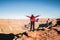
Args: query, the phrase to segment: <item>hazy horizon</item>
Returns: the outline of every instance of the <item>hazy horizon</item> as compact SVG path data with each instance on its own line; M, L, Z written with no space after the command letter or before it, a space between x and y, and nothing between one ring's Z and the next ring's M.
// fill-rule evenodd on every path
M0 19L30 19L25 16L27 15L31 16L29 15L34 14L36 17L36 15L40 15L40 14L42 15L38 18L60 18L60 0L0 0Z

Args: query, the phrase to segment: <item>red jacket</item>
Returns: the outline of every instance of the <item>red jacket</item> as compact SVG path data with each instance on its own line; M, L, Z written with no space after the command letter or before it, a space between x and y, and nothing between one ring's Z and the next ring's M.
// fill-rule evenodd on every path
M35 22L35 18L40 16L39 15L35 16L32 18L29 16L26 17L30 18L31 23L32 22Z

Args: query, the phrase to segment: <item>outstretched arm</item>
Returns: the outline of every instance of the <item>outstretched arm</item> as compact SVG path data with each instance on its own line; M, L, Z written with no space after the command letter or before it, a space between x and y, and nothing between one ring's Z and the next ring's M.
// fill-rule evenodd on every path
M28 17L30 18L30 16L25 16Z
M36 17L35 15L35 18L40 16L41 15L37 15Z

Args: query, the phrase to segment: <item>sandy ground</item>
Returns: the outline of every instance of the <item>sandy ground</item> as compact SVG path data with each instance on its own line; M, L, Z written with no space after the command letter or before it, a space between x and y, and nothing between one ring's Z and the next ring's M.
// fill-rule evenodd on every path
M26 20L18 19L20 20L16 19L0 19L0 33L4 33L8 34L11 33L16 34L21 33L26 31L30 37L28 37L24 35L22 37L17 39L18 40L60 40L60 34L57 34L59 33L55 30L53 29L58 29L56 30L60 31L60 26L52 27L52 29L51 30L46 28L45 28L44 32L43 30L36 31L38 30L36 30L33 32L28 31L30 29L26 30L28 29L25 29L24 25L30 26L28 25L29 21L30 20ZM41 18L41 20L40 18L38 22L35 22L36 26L35 24L35 28L37 28L39 24L44 23L46 23L47 19L48 18ZM50 19L49 22L52 21L52 25L55 25L56 24L56 20L54 19Z

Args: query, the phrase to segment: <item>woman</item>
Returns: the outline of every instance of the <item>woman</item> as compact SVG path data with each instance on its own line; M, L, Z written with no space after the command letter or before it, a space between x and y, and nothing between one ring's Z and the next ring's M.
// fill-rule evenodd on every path
M39 17L39 15L35 16L32 14L31 17L29 16L26 17L30 18L31 28L30 26L30 31L34 31L35 27L34 29L35 23L35 18Z

